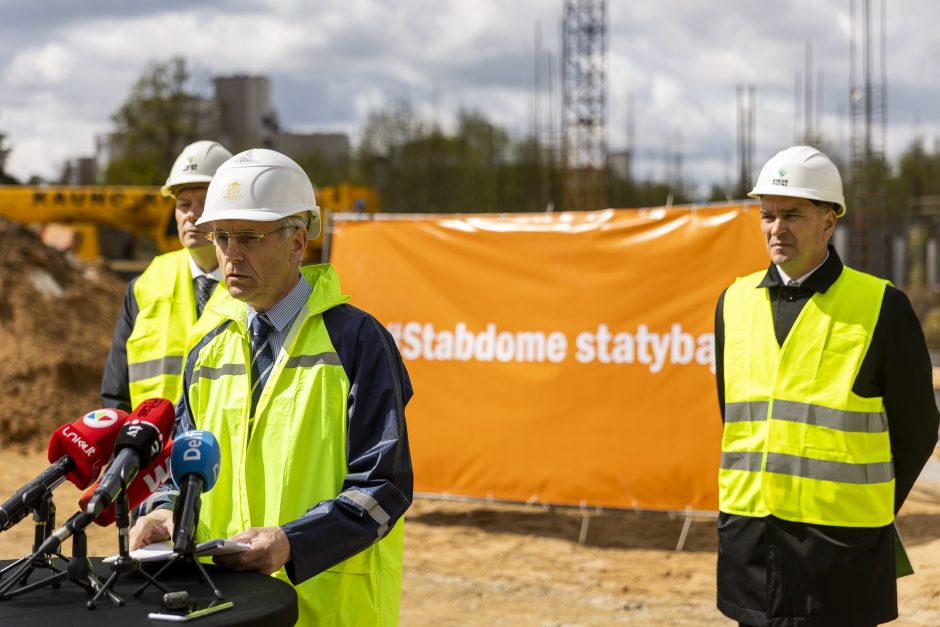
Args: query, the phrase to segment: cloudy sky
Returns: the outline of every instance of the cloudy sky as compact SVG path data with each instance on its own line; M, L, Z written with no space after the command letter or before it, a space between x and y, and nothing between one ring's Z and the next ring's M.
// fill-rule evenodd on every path
M180 54L192 64L207 91L212 76L242 73L267 75L271 79L273 103L285 128L298 131L346 131L354 138L368 111L405 99L446 125L459 108L477 109L521 138L532 127L535 26L540 23L544 66L549 52L557 71L563 0L318 0L266 0L127 2L123 0L46 0L34 3L0 0L0 128L13 150L7 169L22 180L34 174L54 179L67 158L93 154L95 135L110 130L110 119L148 63ZM642 178L664 178L666 155L681 153L683 177L702 188L736 178L736 85L756 86L755 169L777 149L790 144L804 123L805 100L796 110L796 75L805 71L807 43L811 45L814 125L829 143L846 153L849 139L850 4L855 1L857 18L862 0L781 0L771 3L748 0L658 0L654 2L609 1L608 120L610 150L621 150L626 145L628 110L632 101L637 163L634 174ZM921 134L932 144L940 129L940 86L933 61L940 57L940 38L932 33L940 19L940 4L932 0L893 0L887 4L888 154L895 155ZM876 28L882 0L872 0ZM541 108L544 119L550 106L547 90Z

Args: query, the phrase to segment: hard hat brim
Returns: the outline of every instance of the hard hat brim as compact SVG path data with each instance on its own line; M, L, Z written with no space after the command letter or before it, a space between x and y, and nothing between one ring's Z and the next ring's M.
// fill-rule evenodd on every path
M205 175L191 175L187 176L177 176L172 184L166 184L161 187L161 192L164 197L175 197L176 193L187 187L206 186L206 188L211 181L213 177Z
M312 210L302 208L297 211L286 214L261 208L248 211L241 209L221 210L213 211L210 217L205 213L196 221L195 225L200 225L215 221L230 220L239 220L265 222L270 222L279 220L295 213L299 213L305 210Z
M748 195L748 197L760 200L762 196L769 195L782 196L807 199L812 201L833 203L839 207L836 213L836 217L843 217L847 211L844 203L844 199L832 198L823 198L822 195L808 189L792 187L784 188L775 187L771 189L767 189L755 187Z

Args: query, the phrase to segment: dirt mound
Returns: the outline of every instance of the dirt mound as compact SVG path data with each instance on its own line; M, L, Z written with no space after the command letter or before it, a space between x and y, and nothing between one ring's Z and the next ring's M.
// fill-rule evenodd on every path
M87 264L45 246L30 228L0 218L0 369L3 385L0 401L0 446L44 447L54 429L99 406L99 388L103 368L126 283L101 264Z

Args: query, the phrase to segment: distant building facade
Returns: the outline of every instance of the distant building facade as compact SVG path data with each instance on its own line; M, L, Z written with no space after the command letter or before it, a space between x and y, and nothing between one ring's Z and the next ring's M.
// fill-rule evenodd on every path
M99 182L98 175L98 163L96 157L79 157L66 160L64 164L60 182L65 185L93 185Z
M345 133L294 133L281 129L277 113L271 105L270 80L263 76L235 75L214 78L215 100L219 113L220 126L219 131L220 141L234 152L253 147L264 147L276 150L298 160L312 153L317 153L331 163L342 164L347 163L351 152L349 138Z
M264 147L279 151L299 161L315 154L344 172L351 157L350 141L346 133L292 133L281 128L271 98L271 83L267 76L240 75L222 76L213 79L214 91L213 97L194 101L198 110L192 118L198 120L197 139L216 139L234 153L253 147ZM98 182L110 163L125 154L124 143L120 134L110 133L97 136L95 158L70 160L63 177L77 182L91 180ZM188 142L175 148L175 155Z

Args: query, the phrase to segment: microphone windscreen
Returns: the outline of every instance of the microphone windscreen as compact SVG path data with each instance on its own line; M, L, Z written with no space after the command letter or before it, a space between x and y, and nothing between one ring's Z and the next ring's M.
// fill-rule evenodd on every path
M164 440L168 440L171 436L175 420L175 407L169 400L162 398L151 398L143 401L136 406L128 419L138 419L142 421L149 422L157 427L162 435Z
M170 461L174 441L168 441L154 461L140 472L126 489L130 509L136 508L171 476ZM107 526L115 522L115 507L113 503L95 518L95 523L101 526ZM88 489L79 500L80 508L84 511L97 486L96 484Z
M84 489L95 480L111 455L121 428L129 416L126 412L115 409L99 409L87 413L73 423L66 424L55 431L50 439L48 450L48 459L52 464L66 454L75 463L73 468L65 477L80 489Z
M203 479L203 492L208 491L213 487L218 478L221 460L221 451L217 440L212 432L203 430L191 430L178 435L174 443L171 459L171 471L174 483L179 487L184 477L191 474L195 475Z
M151 423L134 419L133 414L121 429L116 440L114 450L114 459L103 476L103 480L107 481L107 477L115 471L120 460L119 453L127 450L132 451L136 457L137 468L141 468L150 464L159 454L164 444L162 435L157 426ZM125 471L121 470L121 475Z

